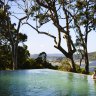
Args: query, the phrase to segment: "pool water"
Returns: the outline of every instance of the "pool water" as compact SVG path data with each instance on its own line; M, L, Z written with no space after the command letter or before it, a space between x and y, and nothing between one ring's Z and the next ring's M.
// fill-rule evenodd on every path
M32 70L25 70L7 71L0 71L0 96L96 96L96 81L91 78L91 76L87 76L87 75L73 73L67 72L58 71L54 70L46 69L36 69Z

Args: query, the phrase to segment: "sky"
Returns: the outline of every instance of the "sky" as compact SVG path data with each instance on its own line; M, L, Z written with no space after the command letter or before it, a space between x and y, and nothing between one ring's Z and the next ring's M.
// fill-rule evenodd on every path
M60 51L55 48L54 47L54 40L51 38L45 35L39 34L34 30L30 27L26 25L23 25L22 27L21 25L20 32L25 33L28 37L27 43L26 41L25 43L28 47L29 52L32 54L38 54L44 51L45 52L48 54L58 53L62 54ZM95 40L96 38L96 34L95 32L91 32L88 36L88 52L92 52L96 51L96 44ZM57 36L57 31L56 33L57 29L53 26L52 22L51 22L45 26L44 26L40 29L43 31L45 31ZM67 50L66 42L63 40L62 41L62 47ZM16 18L13 17L11 18L12 22L16 22L16 23L18 22ZM73 40L75 40L74 36L75 38L75 35L73 31L71 32ZM17 10L15 6L12 10L18 12L21 10ZM33 26L36 22L30 21ZM22 13L21 16L23 16ZM19 15L18 16L19 18Z

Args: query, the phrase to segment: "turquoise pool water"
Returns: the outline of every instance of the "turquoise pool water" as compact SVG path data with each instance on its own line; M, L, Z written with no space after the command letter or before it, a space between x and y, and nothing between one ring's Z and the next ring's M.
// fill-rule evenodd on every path
M82 74L70 73L66 72L58 71L47 69L37 69L35 70L26 70L8 71L0 71L0 96L96 96L96 81L91 78L91 76L87 76Z

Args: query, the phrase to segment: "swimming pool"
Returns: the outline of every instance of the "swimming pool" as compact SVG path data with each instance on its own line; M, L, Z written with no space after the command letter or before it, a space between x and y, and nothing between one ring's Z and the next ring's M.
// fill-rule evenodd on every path
M73 73L67 72L58 71L54 70L46 69L35 69L33 70L25 70L7 71L0 71L0 96L96 96L96 81L91 78L91 76L87 75Z

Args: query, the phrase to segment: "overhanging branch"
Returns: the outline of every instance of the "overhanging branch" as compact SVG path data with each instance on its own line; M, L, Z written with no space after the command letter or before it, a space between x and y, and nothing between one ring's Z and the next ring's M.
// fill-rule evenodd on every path
M39 31L39 30L30 24L30 23L27 22L22 24L27 24L28 25L32 28L37 32L39 33L37 34L43 34L48 36L54 39L55 44L57 44L56 37L51 34L44 32Z

